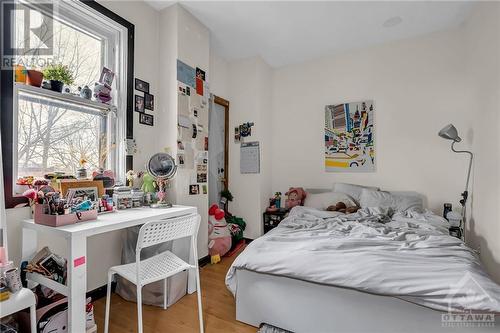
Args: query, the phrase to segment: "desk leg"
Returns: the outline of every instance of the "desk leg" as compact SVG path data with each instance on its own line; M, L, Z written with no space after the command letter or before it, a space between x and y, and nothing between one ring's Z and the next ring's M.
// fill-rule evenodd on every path
M85 327L86 323L86 262L86 238L82 236L76 236L68 239L69 258L68 259L68 287L69 291L68 302L68 316L69 332L74 333L81 333L86 331Z

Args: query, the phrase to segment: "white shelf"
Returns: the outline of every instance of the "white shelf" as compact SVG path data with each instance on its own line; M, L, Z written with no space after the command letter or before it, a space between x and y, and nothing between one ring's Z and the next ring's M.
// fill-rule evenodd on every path
M35 282L36 282L53 290L65 296L69 296L69 290L67 286L50 279L47 278L40 274L36 273L32 273L28 272L26 276L28 280Z
M102 103L100 102L86 99L70 94L65 94L50 90L39 87L32 86L20 83L15 83L15 89L20 92L37 95L43 97L50 98L78 105L84 107L96 109L106 110L106 111L114 109L115 107L114 105Z
M35 304L35 297L31 290L24 288L16 293L10 295L9 299L0 302L0 318L10 315L14 313L30 307Z

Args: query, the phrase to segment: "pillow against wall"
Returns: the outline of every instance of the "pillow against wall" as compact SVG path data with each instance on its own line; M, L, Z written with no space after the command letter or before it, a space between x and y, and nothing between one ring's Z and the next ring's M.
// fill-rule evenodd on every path
M418 193L404 192L393 192L393 193L382 191L376 191L367 189L363 189L360 198L360 204L362 208L373 207L392 208L396 212L403 212L410 210L422 212L424 210L422 197Z
M364 186L360 185L343 183L334 183L333 187L333 191L335 192L339 192L344 193L348 195L356 201L356 203L359 203L362 190L365 189L369 189L374 191L378 191L381 190L377 187Z
M333 191L329 188L306 188L305 191L309 194L317 194L322 193L331 192Z
M304 206L314 208L321 210L326 210L327 207L331 205L335 205L336 203L341 202L345 203L347 207L356 205L355 201L350 197L346 194L343 193L330 191L330 192L321 193L315 194L311 193L307 193L305 201Z
M427 201L426 197L422 194L414 191L387 191L390 193L398 197L405 197L408 199L410 198L416 202L420 202L420 206L423 212L427 206Z

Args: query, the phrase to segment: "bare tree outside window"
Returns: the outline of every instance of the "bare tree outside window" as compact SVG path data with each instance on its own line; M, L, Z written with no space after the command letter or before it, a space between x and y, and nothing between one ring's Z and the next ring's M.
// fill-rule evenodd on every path
M84 158L87 162L87 167L92 170L101 167L105 167L105 156L107 149L99 149L106 146L106 117L97 113L79 112L66 107L60 103L55 104L41 100L38 102L32 98L28 99L18 95L18 177L32 175L36 177L40 177L47 173L59 171L72 174L79 168L79 161ZM104 44L101 40L54 19L51 34L45 37L53 39L53 50L52 63L64 64L71 70L75 79L73 84L70 88L72 93L77 93L77 87L87 85L92 89L95 82L99 80L102 64ZM16 43L24 43L27 37L20 33L23 21L16 19ZM33 55L18 55L18 61L22 62L24 57L33 57Z

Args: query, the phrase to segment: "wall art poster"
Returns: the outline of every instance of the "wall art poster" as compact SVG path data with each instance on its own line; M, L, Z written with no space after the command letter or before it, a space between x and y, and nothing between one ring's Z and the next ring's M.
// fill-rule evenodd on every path
M186 64L180 60L178 58L177 63L177 80L183 83L188 86L195 87L195 77L196 73L194 68Z
M325 135L324 139L325 151L325 170L328 172L375 172L375 166L374 125L374 103L370 100L365 101L325 106Z

